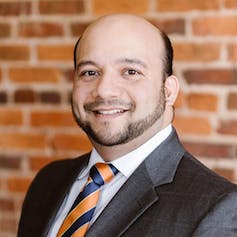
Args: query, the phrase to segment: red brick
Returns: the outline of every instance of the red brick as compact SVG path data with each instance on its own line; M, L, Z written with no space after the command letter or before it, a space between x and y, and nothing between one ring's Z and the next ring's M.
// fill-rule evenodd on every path
M36 102L37 98L36 96L37 96L35 92L33 90L29 89L19 89L14 92L14 101L17 103L32 103Z
M67 112L63 111L34 111L31 113L30 120L30 124L33 126L43 126L62 127L72 127L77 126L72 115L71 111Z
M39 98L40 102L47 104L59 104L61 101L61 97L59 92L53 91L44 91L39 93Z
M30 169L34 171L38 171L51 162L59 159L58 157L54 157L40 156L34 156L29 158L29 165Z
M199 157L216 158L234 158L235 156L234 151L234 147L231 145L219 144L215 144L200 142L194 143L196 142L184 142L184 145L187 150L192 154L195 156Z
M41 0L39 3L39 10L41 14L77 14L84 13L85 9L85 4L83 0L53 0L55 1L47 0Z
M28 1L9 1L5 0L0 2L0 15L3 16L14 16L25 15L29 15L31 12L31 3Z
M21 164L21 160L22 160L20 156L14 155L16 156L12 155L3 155L5 154L1 155L0 153L0 168L2 169L11 170L15 170L20 169Z
M86 135L83 133L79 133L75 135L69 134L56 134L54 137L52 141L53 148L56 150L75 150L87 152L91 150L91 144L88 139Z
M237 61L237 44L230 44L230 46L228 48L228 55L230 60L232 60Z
M237 26L236 28L237 22L237 16L219 16L217 17L202 17L201 19L197 19L193 21L192 26L193 24L193 33L196 35L213 35L217 36L226 35L233 35L233 36L237 34Z
M4 183L3 185L4 181L0 176L0 191L1 193L4 188Z
M201 110L211 111L213 112L217 110L218 104L218 98L217 96L213 94L195 93L190 93L187 97L187 102L188 106L190 109Z
M14 211L14 202L13 200L2 197L0 199L0 209L1 213L5 211Z
M20 23L19 28L19 36L24 37L50 37L61 36L64 34L63 29L63 27L61 23L37 22L28 22L24 23Z
M174 52L174 59L177 61L199 61L204 62L211 61L219 59L220 53L220 45L217 43L175 43L173 44Z
M1 215L0 218L0 228L2 236L3 237L8 236L10 236L6 234L6 235L3 233L13 233L12 237L13 235L14 237L17 230L18 222L16 219L14 214L10 216L8 215Z
M199 70L188 70L184 72L184 77L188 84L208 84L219 85L217 84L226 85L236 85L237 81L237 70L233 69L201 69Z
M193 117L189 117L177 116L177 114L174 120L174 125L180 134L191 134L202 135L206 135L211 133L211 125L207 118L203 118Z
M73 55L74 45L40 45L37 47L38 59L41 60L60 61L68 61L73 62Z
M64 70L64 76L66 79L66 81L70 82L70 83L74 81L74 74L75 76L74 71L73 69L66 69L68 70Z
M216 10L220 8L220 1L218 0L205 1L201 0L189 1L191 0L156 0L157 6L157 10L158 12L163 11L170 11L175 12L195 10Z
M29 186L31 182L31 179L29 178L18 176L19 177L15 176L17 177L11 177L7 180L7 184L9 191L16 193L14 192L20 192L25 193L28 189Z
M5 108L0 108L0 126L18 125L21 125L23 121L23 118L22 111L17 109Z
M92 5L93 9L92 10L95 15L103 15L113 13L122 13L141 14L145 13L148 11L149 1L145 0L128 0L130 1L124 0L118 0L114 1L108 0L92 0Z
M163 31L167 33L165 34L182 34L182 36L185 32L185 23L184 19L180 19L179 18L175 19L168 19L164 20L148 19L151 23Z
M6 92L4 91L0 91L0 104L6 104L8 100L8 97Z
M222 176L231 181L234 181L235 175L235 171L233 169L221 168L215 168L212 170Z
M185 97L184 93L180 90L177 98L175 102L175 108L180 108L184 107L185 103Z
M0 30L1 28L0 33L0 38L5 38L10 36L11 30L11 26L9 24L5 23L0 23Z
M69 102L67 103L71 105L72 93L71 89L69 92L68 90L67 97L67 101L65 102Z
M27 149L42 149L46 148L47 144L47 140L45 135L41 134L21 133L9 133L1 132L0 135L0 147L3 149L9 149L14 150L12 149L17 149L25 151Z
M228 109L233 110L237 110L237 92L235 93L230 93L228 96L228 105L227 103Z
M30 52L28 46L22 45L0 45L0 60L28 60L30 56Z
M235 0L226 0L224 1L226 9L227 8L231 8L229 9L233 8L235 9L236 7L237 9L237 1Z
M23 68L11 68L9 71L9 77L11 81L19 83L55 83L59 81L60 77L60 73L58 69L54 68L31 67L25 67Z
M18 195L18 197L15 201L15 209L17 210L21 210L24 200L25 197L25 193L24 193L20 195Z
M229 135L237 135L237 120L222 120L220 123L218 130L219 133Z
M89 24L91 22L85 22L81 23L83 22L79 22L77 23L72 23L70 27L71 29L72 36L74 36L79 37L84 31Z

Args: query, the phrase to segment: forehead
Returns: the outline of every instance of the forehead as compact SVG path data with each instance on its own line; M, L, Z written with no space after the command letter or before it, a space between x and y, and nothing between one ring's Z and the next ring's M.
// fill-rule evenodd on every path
M159 31L153 26L149 23L143 20L131 19L107 19L91 26L84 32L77 49L76 56L77 60L80 59L96 59L94 58L102 59L115 60L118 58L141 58L148 61L149 64L151 60L152 61L158 61L162 60L163 50L164 52L164 46Z

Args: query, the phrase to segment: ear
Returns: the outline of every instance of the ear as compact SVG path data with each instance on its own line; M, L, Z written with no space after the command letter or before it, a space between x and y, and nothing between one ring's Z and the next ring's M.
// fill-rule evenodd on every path
M172 75L168 77L167 77L165 81L165 93L166 105L173 106L177 97L179 90L179 82L177 78L173 75Z

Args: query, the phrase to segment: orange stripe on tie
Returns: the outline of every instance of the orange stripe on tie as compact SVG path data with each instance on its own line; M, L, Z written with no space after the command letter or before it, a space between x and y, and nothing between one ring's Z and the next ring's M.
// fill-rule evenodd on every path
M88 196L79 203L69 214L64 221L62 227L58 233L57 236L61 236L72 224L73 223L77 220L78 216L80 216L82 215L89 210L93 208L96 204L98 200L99 194L99 190L97 190L97 191Z
M83 237L88 228L89 224L90 223L86 223L86 224L82 226L75 232L74 233L72 236L73 237Z
M106 165L106 166L102 163L98 163L95 165L103 179L105 183L108 183L114 176L114 174L109 166Z

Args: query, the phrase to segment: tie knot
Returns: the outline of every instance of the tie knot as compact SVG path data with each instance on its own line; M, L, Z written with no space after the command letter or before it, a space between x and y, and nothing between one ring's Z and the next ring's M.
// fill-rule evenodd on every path
M111 164L101 163L97 163L91 168L90 172L90 176L93 181L94 182L100 186L104 185L104 184L109 182L118 172L118 170Z

